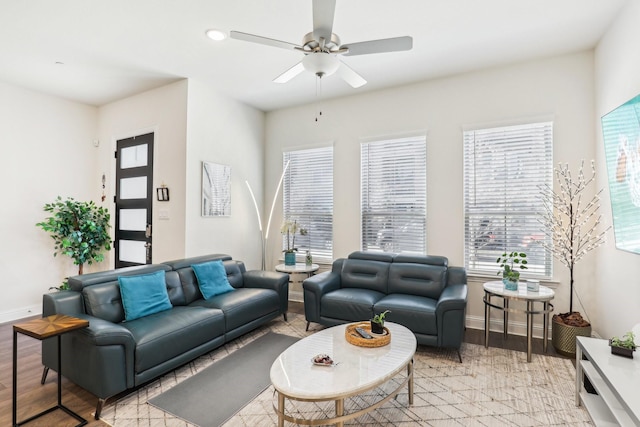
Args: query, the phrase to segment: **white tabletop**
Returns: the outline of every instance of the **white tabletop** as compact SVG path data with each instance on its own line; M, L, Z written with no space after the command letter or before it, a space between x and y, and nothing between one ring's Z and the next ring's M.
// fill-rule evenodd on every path
M288 396L301 399L319 400L344 397L365 391L392 378L405 368L412 359L418 344L413 333L404 326L386 321L385 326L391 331L391 343L385 346L374 348L368 348L356 346L346 341L345 334L346 324L325 329L301 340L286 349L273 363L270 373L271 382L278 391ZM328 354L335 362L336 366L317 366L312 363L312 358L318 354Z
M292 273L309 273L317 271L319 269L319 265L317 264L306 265L305 263L296 263L295 265L291 265L279 264L274 269L279 272Z
M513 299L543 301L547 301L553 299L556 293L550 288L543 286L539 286L539 291L528 291L527 288L526 282L519 282L517 290L506 290L502 281L490 281L483 284L484 290L491 293L491 294L505 297Z

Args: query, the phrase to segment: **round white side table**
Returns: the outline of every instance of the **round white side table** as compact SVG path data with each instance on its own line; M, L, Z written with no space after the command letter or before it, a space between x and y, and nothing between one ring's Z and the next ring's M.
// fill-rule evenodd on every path
M503 316L504 337L507 338L508 332L508 316L509 312L518 313L525 313L527 321L527 362L531 362L532 333L533 327L533 315L538 314L543 314L543 350L546 354L548 343L548 335L549 315L553 310L553 305L549 302L554 298L555 294L553 290L544 286L539 286L539 292L528 291L526 283L519 283L517 290L504 290L504 284L500 281L491 281L483 284L485 294L483 301L485 305L485 347L488 347L490 326L490 308L495 308L503 311ZM512 300L516 300L526 301L526 309L518 308L510 308L508 303ZM491 297L497 297L503 300L502 306L491 303ZM542 303L542 309L535 310L534 303Z
M306 278L310 277L319 269L319 265L317 264L306 265L305 263L298 263L294 265L279 264L274 267L276 271L289 274L290 291L290 300L303 301L303 296L302 283Z

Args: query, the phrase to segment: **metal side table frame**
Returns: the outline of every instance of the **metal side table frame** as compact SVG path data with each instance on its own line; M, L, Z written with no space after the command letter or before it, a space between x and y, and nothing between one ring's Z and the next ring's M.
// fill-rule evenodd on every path
M63 411L80 422L76 427L84 426L88 421L62 404L61 365L61 336L65 333L75 330L84 328L89 326L89 321L65 315L53 315L47 317L13 325L13 387L12 424L14 427L21 426L58 409ZM57 351L58 360L57 373L57 405L51 407L20 422L17 421L17 339L18 333L26 335L42 341L42 340L53 337L57 337L58 350Z
M543 314L543 350L546 354L548 346L548 335L549 315L553 310L553 306L550 302L554 297L555 294L553 290L544 286L540 286L539 292L529 292L524 283L518 285L518 290L514 291L505 290L502 281L485 282L483 286L485 294L483 300L485 307L485 348L488 348L490 327L490 309L495 308L503 311L503 332L505 340L508 336L508 319L509 313L522 313L526 314L527 324L527 362L531 362L532 354L532 346L533 316L537 314ZM508 303L512 300L526 301L526 309L516 308L510 308ZM502 298L503 302L502 306L494 304L490 301L493 296ZM543 304L542 310L535 310L534 303L539 302Z

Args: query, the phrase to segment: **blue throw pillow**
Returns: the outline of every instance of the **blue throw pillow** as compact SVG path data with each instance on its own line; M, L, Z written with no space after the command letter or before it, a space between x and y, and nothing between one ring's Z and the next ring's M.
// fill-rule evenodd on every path
M193 264L192 267L197 279L199 288L205 300L214 296L235 290L230 284L222 261L218 260L197 264Z
M169 299L166 287L165 272L161 270L150 274L131 276L119 276L118 279L122 301L125 313L125 319L128 321L166 310L171 309L172 305Z

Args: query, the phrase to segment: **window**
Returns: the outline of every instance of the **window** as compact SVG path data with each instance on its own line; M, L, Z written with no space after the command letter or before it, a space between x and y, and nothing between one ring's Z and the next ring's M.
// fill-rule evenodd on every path
M550 277L552 273L552 255L538 242L547 238L539 220L542 209L540 198L540 186L553 185L552 134L552 121L524 125L464 131L464 197L465 231L465 265L469 272L495 274L500 270L496 260L503 252L522 251L527 254L528 268L523 274L542 277Z
M333 222L333 147L317 148L285 152L283 156L283 168L289 163L283 181L283 215L285 220L297 221L299 225L307 231L306 235L296 234L296 246L299 252L303 254L309 249L315 261L320 260L331 261L333 256L332 226ZM287 247L283 236L283 249Z
M361 180L362 250L390 252L411 252L426 253L426 136L361 143Z

